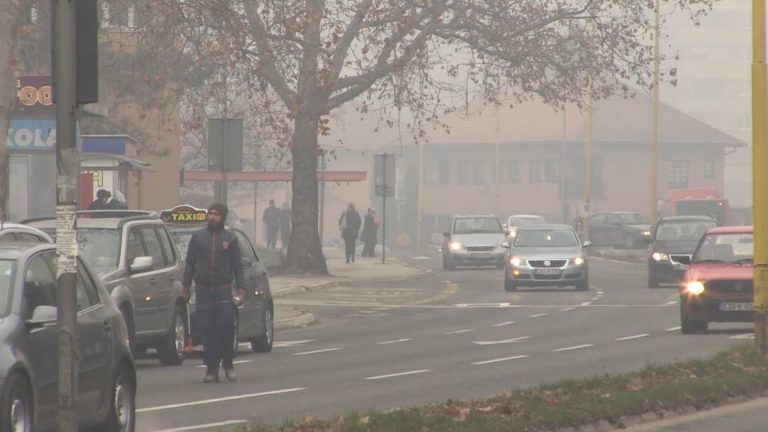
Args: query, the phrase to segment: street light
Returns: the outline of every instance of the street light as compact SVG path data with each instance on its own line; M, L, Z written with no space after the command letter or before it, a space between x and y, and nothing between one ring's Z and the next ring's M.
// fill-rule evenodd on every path
M654 46L654 56L652 94L652 128L651 151L650 199L649 214L649 220L651 224L655 224L657 217L658 187L658 145L659 123L659 96L660 72L660 0L655 0L655 7Z

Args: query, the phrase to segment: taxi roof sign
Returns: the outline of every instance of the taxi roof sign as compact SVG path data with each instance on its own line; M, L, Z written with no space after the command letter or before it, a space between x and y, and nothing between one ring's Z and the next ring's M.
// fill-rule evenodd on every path
M160 218L167 223L198 223L207 221L207 210L193 207L188 205L180 205L170 209L161 211Z

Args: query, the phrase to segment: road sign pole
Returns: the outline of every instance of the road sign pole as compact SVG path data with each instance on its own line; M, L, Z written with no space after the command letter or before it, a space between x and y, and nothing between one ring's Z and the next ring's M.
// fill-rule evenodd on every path
M382 175L383 181L382 185L383 193L383 205L382 236L382 264L384 264L386 260L386 248L387 238L386 234L387 220L387 214L386 209L387 197L389 193L389 186L387 180L387 154L385 153L382 159Z

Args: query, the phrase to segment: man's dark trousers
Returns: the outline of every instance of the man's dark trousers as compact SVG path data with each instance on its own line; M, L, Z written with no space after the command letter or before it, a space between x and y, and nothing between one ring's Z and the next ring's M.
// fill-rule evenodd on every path
M196 316L199 328L202 333L202 340L204 349L203 358L209 374L218 374L220 364L225 369L233 369L233 362L234 326L234 307L232 292L229 286L211 288L207 287L202 288L198 287L196 293Z
M279 226L275 227L272 227L268 226L267 229L267 238L268 248L271 249L276 249L277 240L278 236Z

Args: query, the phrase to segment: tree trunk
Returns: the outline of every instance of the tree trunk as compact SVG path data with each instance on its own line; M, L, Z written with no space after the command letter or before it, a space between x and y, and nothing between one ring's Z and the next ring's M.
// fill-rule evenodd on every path
M292 230L285 265L286 271L297 273L328 274L328 269L322 251L318 227L318 180L317 176L318 162L318 152L317 137L319 114L300 112L295 119L291 150L293 166L292 199Z
M16 98L15 89L15 57L22 17L22 7L28 5L29 1L21 0L0 0L0 51L0 220L6 220L6 207L8 192L8 172L9 166L8 161L7 138L10 121L10 114L14 107Z

